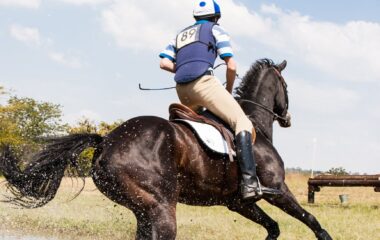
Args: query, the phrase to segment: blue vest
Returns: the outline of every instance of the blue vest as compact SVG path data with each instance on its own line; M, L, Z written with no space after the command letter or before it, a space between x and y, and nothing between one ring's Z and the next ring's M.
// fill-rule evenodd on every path
M211 68L213 68L215 61L217 57L216 42L212 32L212 28L216 24L212 22L204 22L206 23L190 26L177 35L176 42L176 66L175 81L178 83L185 83L190 82L202 76Z

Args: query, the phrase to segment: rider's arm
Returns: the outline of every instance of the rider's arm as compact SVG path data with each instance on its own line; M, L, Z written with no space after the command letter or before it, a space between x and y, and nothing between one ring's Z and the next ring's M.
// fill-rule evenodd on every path
M174 73L175 73L176 68L176 64L174 62L167 58L162 58L160 62L160 68L167 71Z
M160 68L167 71L174 73L175 73L176 69L176 63L175 65L176 59L176 42L174 38L172 40L165 49L161 52L159 56L161 59L160 64Z
M232 57L234 56L232 47L230 41L230 37L228 33L221 27L218 25L214 25L212 31L216 41L216 46L218 54L222 60L224 60L227 66L227 70L226 75L227 84L226 88L228 92L232 93L235 78L236 74L236 63Z
M236 75L236 68L237 68L235 60L231 57L225 57L224 60L226 62L227 68L226 75L227 83L226 88L229 93L232 93L234 83Z

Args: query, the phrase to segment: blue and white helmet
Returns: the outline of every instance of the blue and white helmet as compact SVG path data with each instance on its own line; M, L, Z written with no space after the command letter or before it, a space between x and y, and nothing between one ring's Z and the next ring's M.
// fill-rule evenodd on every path
M195 19L202 19L211 17L215 17L219 18L221 17L221 13L219 5L213 0L198 0L195 7L194 6L193 15Z

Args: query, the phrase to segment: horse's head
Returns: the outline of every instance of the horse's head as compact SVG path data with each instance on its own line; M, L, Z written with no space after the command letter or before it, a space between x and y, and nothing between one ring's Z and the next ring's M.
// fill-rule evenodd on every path
M288 110L289 105L287 89L287 85L281 74L285 68L287 63L286 60L279 64L274 64L270 59L263 59L256 62L247 73L243 79L239 87L236 89L237 99L242 105L245 111L253 118L257 118L258 113L259 114L265 113L265 116L272 116L273 120L277 120L282 127L291 127L291 119Z
M291 116L289 112L288 113L289 103L287 85L282 75L281 76L282 71L286 68L287 63L285 59L281 64L276 65L273 67L279 81L278 80L277 87L277 93L275 97L274 106L275 119L276 120L278 121L280 126L286 128L291 126Z

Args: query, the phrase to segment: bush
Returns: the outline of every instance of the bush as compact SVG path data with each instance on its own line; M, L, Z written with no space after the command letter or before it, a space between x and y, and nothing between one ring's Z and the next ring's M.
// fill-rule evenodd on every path
M332 168L328 171L326 172L329 174L340 176L341 175L349 175L349 173L342 167L338 167L336 168Z

